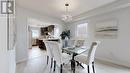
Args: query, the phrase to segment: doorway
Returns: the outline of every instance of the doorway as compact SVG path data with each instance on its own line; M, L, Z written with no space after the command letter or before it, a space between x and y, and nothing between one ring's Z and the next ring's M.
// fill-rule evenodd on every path
M45 55L46 51L46 47L45 46L44 41L51 38L52 39L58 38L59 36L59 27L57 25L49 23L46 23L37 19L31 18L29 18L28 21L28 35L27 33L28 37L28 41L27 39L28 45L28 58L31 59Z

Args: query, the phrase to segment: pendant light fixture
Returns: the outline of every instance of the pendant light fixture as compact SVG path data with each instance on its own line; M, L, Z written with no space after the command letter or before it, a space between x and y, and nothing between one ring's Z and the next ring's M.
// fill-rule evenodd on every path
M69 3L65 3L65 13L62 17L62 20L66 22L70 22L72 19L72 17L69 13Z

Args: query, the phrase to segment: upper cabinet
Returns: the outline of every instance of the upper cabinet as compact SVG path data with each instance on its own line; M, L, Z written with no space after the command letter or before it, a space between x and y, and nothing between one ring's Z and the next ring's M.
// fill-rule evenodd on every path
M54 35L54 31L55 25L49 25L51 26L41 28L41 35L45 37L48 37Z

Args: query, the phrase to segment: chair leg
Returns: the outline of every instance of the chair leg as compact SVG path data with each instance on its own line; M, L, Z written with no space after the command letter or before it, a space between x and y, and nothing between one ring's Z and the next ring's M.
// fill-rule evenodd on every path
M56 65L56 61L54 61L54 70L53 71L55 72Z
M60 72L61 73L62 73L63 69L62 70L63 67L61 63Z
M88 64L88 66L88 73L90 73L89 69L90 71L89 66Z
M53 65L53 58L51 58L51 69Z
M47 66L49 61L49 56L47 56Z
M92 62L93 73L95 73L94 62Z

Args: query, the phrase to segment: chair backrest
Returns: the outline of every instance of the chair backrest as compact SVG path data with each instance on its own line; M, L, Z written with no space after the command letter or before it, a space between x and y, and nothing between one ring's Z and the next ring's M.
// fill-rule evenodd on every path
M53 57L52 49L51 46L50 41L44 41L46 47L47 53L47 54L49 57Z
M75 40L74 44L76 48L77 47L80 47L84 45L85 40Z
M58 65L62 64L62 51L60 50L61 48L60 44L57 42L50 41L50 45L52 48L52 52L54 56L54 61L55 59Z
M96 42L92 42L92 44L89 50L87 60L87 64L92 64L90 63L94 62L95 55L96 51L97 48L100 43L100 41L94 41Z

